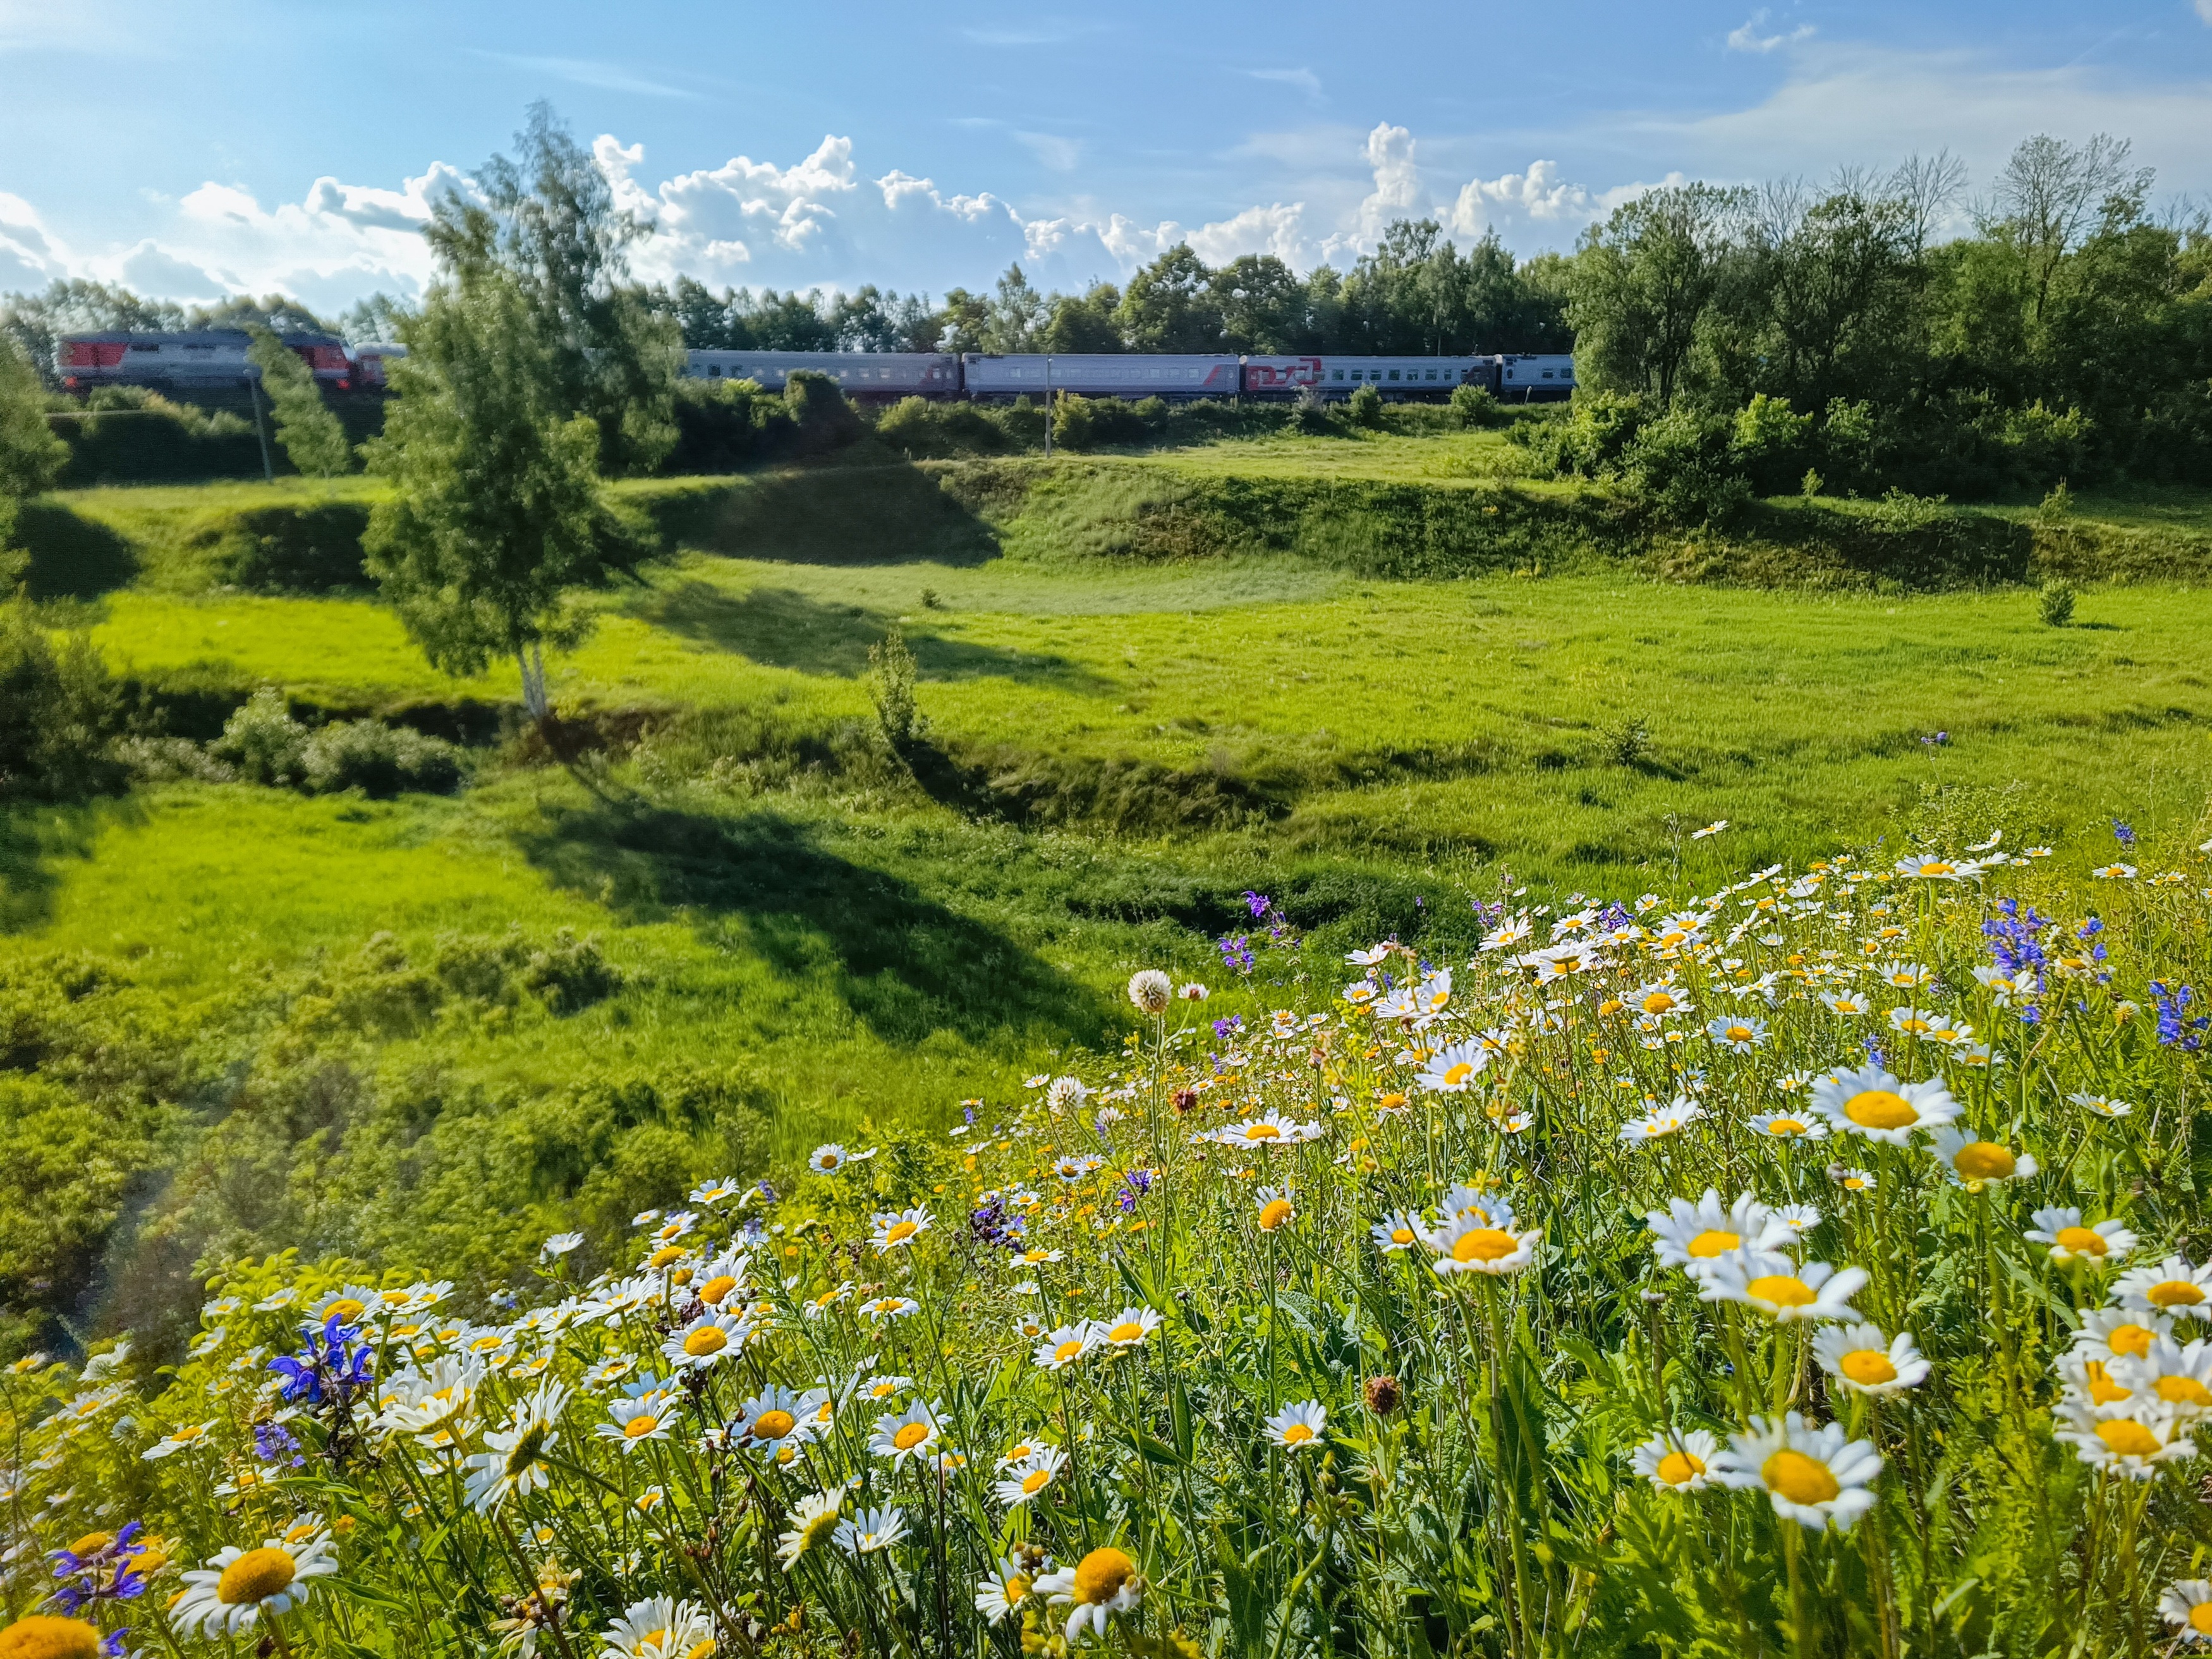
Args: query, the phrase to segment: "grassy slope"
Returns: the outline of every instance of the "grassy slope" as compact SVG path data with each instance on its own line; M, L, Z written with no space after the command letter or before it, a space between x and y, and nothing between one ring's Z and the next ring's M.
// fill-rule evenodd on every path
M1437 898L1516 874L1616 891L1642 884L1641 860L1720 856L1680 837L1715 817L1738 823L1730 865L1876 835L1932 781L2020 786L2015 824L2051 835L2124 811L2153 833L2193 823L2206 798L2212 691L2201 660L2212 594L2143 587L2092 592L2074 629L2042 629L2025 593L1829 597L1663 586L1620 575L1389 583L1291 560L1152 565L1067 557L1033 526L994 559L957 514L931 528L939 495L910 478L911 510L879 540L881 504L858 492L848 518L761 515L744 545L789 558L684 556L607 599L599 631L556 672L556 696L571 707L750 709L796 729L866 720L866 650L902 617L937 742L968 763L1052 790L1091 769L1137 761L1177 778L1255 780L1277 815L1210 829L1041 834L970 821L906 789L848 776L792 792L532 771L500 773L460 800L348 805L240 788L173 787L14 844L18 943L125 952L181 994L207 994L253 965L348 951L380 927L420 944L444 929L598 929L632 984L600 1009L473 1047L469 1065L527 1089L552 1085L580 1055L745 1057L763 1066L793 1141L869 1111L931 1110L983 1079L1002 1087L1022 1046L1103 1039L1120 979L1143 960L1205 961L1189 883L1281 882L1303 859L1407 874ZM389 615L364 601L179 594L150 580L100 600L95 635L112 659L155 679L198 665L350 704L513 696L511 670L460 684L428 670ZM1189 477L1235 471L1474 483L1500 458L1494 436L1215 444L1109 465ZM216 495L266 501L263 487L84 492L74 504L108 523L205 511ZM1608 733L1641 721L1649 750L1623 764Z

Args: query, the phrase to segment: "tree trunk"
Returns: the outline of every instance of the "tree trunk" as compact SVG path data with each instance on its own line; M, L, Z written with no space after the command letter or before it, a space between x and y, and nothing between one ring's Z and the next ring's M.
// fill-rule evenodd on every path
M540 643L533 641L526 647L518 643L517 656L524 701L532 720L542 726L550 712Z

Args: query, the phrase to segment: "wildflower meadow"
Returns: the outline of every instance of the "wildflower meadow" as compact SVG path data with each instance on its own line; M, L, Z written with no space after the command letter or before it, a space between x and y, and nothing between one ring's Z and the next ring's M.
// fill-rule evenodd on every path
M157 1370L120 1344L75 1367L28 1358L0 1381L0 1659L509 1653L523 1659L706 1659L708 1655L1440 1655L2143 1656L2212 1643L2212 1477L2194 1437L2212 1419L2212 1243L2201 1200L2212 846L2155 849L2119 825L2112 863L1984 842L1753 871L1716 892L1485 900L1480 949L1445 962L1385 939L1340 961L1313 951L1262 893L1220 950L1216 992L1146 969L1128 982L1142 1029L1117 1055L1059 1057L1018 1098L948 1103L946 1134L818 1147L802 1170L700 1185L680 1210L642 1212L619 1257L577 1233L545 1240L535 1285L478 1299L349 1262L239 1261L214 1277L188 1358Z

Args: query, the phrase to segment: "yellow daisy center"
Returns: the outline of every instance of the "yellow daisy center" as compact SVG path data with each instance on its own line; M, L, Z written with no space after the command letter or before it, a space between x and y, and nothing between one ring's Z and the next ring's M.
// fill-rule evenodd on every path
M1790 1118L1779 1118L1770 1121L1767 1131L1771 1134L1784 1137L1802 1135L1805 1131L1805 1126L1802 1121Z
M80 1620L51 1615L32 1614L18 1620L0 1632L0 1659L100 1659L101 1634L94 1626Z
M1080 1560L1075 1571L1073 1588L1078 1602L1085 1605L1097 1605L1112 1601L1137 1571L1134 1563L1126 1553L1109 1547L1092 1550Z
M1791 1275L1764 1275L1750 1280L1746 1291L1753 1299L1780 1308L1802 1307L1817 1300L1816 1292L1800 1279Z
M343 1323L349 1323L359 1318L365 1312L365 1305L361 1300L348 1297L340 1297L326 1305L324 1310L325 1320L335 1316Z
M1852 1122L1863 1127L1887 1130L1908 1127L1918 1121L1919 1112L1901 1096L1887 1089L1861 1091L1850 1098L1844 1106L1844 1115Z
M1015 1575L1006 1579L1002 1588L1003 1599L1010 1607L1026 1598L1030 1591L1030 1581L1022 1576Z
M1705 1474L1707 1467L1704 1461L1690 1452L1678 1449L1668 1453L1659 1460L1656 1470L1656 1476L1668 1486L1680 1486Z
M1460 1262L1497 1261L1512 1253L1518 1246L1512 1234L1490 1228L1474 1228L1455 1241L1451 1248L1452 1259Z
M2174 1279L2160 1282L2146 1292L2147 1299L2160 1308L2198 1304L2205 1300L2205 1293L2202 1286L2188 1279Z
M636 1439L653 1432L659 1426L659 1419L650 1413L641 1413L629 1420L623 1427L626 1438Z
M1061 1343L1055 1348L1054 1357L1056 1361L1065 1363L1077 1357L1082 1350L1083 1345L1079 1340L1070 1340Z
M2106 1346L2114 1353L2139 1358L2148 1354L2155 1334L2150 1328L2130 1323L2115 1327L2106 1337Z
M222 1571L216 1585L217 1600L229 1607L259 1602L281 1594L294 1583L296 1576L296 1560L289 1552L270 1546L244 1553Z
M792 1431L796 1425L793 1415L783 1410L772 1408L759 1413L751 1425L750 1433L754 1438L769 1440L780 1439Z
M898 1451L909 1451L924 1442L930 1437L931 1430L929 1425L917 1422L905 1425L897 1429L891 1437L891 1443Z
M664 1268L683 1257L684 1252L680 1247L673 1245L665 1245L653 1252L648 1260L648 1267L656 1270Z
M2190 1607L2186 1622L2191 1630L2200 1634L2212 1635L2212 1601L2197 1602Z
M2085 1384L2094 1403L2100 1405L2112 1403L2130 1398L2133 1391L2112 1382L2107 1367L2101 1361L2089 1360L2084 1363Z
M2114 1454L2124 1456L2148 1457L2154 1455L2161 1449L2157 1437L2142 1424L2124 1419L2108 1420L2097 1425L2095 1433L2106 1447Z
M1831 1469L1818 1458L1786 1448L1771 1454L1761 1467L1761 1479L1769 1489L1796 1504L1810 1507L1835 1500L1841 1489Z
M709 1306L718 1306L737 1285L737 1280L733 1276L724 1274L709 1279L698 1291L700 1301Z
M1049 1484L1052 1476L1050 1471L1042 1468L1032 1471L1024 1476L1021 1482L1021 1489L1024 1496L1033 1496Z
M1250 1140L1271 1139L1279 1138L1281 1131L1277 1125L1266 1122L1259 1122L1247 1126L1244 1130L1245 1138Z
M2169 1403L2186 1404L2201 1409L2212 1407L2212 1390L2193 1377L2184 1376L2168 1376L2159 1379L2154 1389L2160 1399Z
M113 1534L106 1532L94 1531L81 1537L66 1546L68 1553L81 1557L104 1550L113 1542Z
M702 1358L718 1352L726 1346L728 1340L726 1334L717 1326L703 1326L691 1333L685 1338L683 1346L687 1356Z
M896 1244L903 1242L913 1236L918 1230L917 1224L908 1220L901 1220L891 1224L886 1231L885 1238L886 1244Z
M1139 1321L1126 1321L1114 1326L1108 1333L1108 1340L1116 1343L1129 1343L1140 1340L1145 1334L1144 1328Z
M1732 1042L1748 1042L1754 1036L1752 1028L1740 1024L1729 1026L1723 1033L1725 1040Z
M1879 1349L1865 1349L1846 1352L1838 1361L1838 1369L1848 1380L1869 1388L1896 1381L1898 1371L1885 1351Z
M1686 1252L1694 1258L1712 1258L1739 1249L1742 1242L1741 1235L1727 1230L1711 1229L1701 1232L1690 1241Z
M1961 1147L1953 1160L1954 1169L1966 1179L1981 1181L2007 1179L2015 1173L2018 1159L2007 1147L1992 1143L1976 1141Z
M1290 1424L1282 1431L1281 1439L1285 1445L1298 1445L1310 1441L1314 1437L1314 1431L1309 1425L1301 1421Z
M1414 1242L1416 1236L1413 1230L1402 1226L1392 1229L1390 1237L1393 1243L1401 1245L1408 1245Z
M1285 1200L1278 1199L1271 1201L1261 1209L1259 1218L1259 1225L1261 1231L1270 1232L1275 1231L1291 1218L1293 1212L1291 1205Z
M1647 1013L1660 1014L1672 1010L1676 1005L1677 999L1668 992L1659 991L1649 994L1641 1000L1641 1006Z

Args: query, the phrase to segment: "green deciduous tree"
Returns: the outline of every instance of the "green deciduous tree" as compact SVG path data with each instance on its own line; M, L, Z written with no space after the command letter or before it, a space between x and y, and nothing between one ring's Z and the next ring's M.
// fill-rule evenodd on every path
M250 326L249 359L260 372L262 392L269 398L276 439L295 467L304 475L328 478L349 470L352 451L339 422L325 404L319 389L308 366L270 330L257 324Z
M19 501L52 487L69 456L66 446L51 432L45 416L45 395L33 367L14 341L0 334L0 598L14 586L18 562L10 554Z
M1719 292L1725 270L1753 204L1750 191L1699 184L1650 191L1619 207L1602 226L1593 227L1577 260L1569 313L1577 333L1577 380L1593 389L1646 393L1669 405L1681 388L1700 330Z
M393 483L392 495L375 506L364 541L369 570L433 664L450 673L472 676L499 655L516 660L529 713L542 722L548 712L542 647L574 640L580 624L563 597L570 587L602 581L632 550L602 494L597 467L603 434L592 420L565 407L553 349L533 323L534 300L501 267L485 264L434 289L406 332L411 355L392 369L397 392L384 434L370 446L370 470Z
M494 156L477 173L481 202L455 193L440 198L424 235L447 270L465 277L498 267L524 298L523 322L537 337L541 369L559 412L587 416L599 427L601 469L610 473L650 471L674 446L673 388L681 363L683 337L675 319L656 311L645 293L629 282L626 250L651 228L617 205L608 177L545 104L532 106L513 156Z

